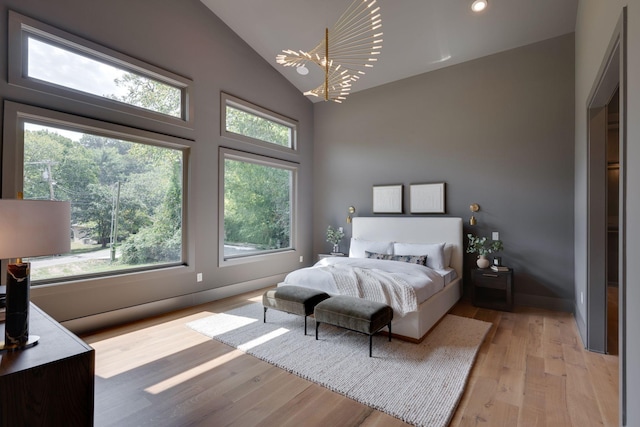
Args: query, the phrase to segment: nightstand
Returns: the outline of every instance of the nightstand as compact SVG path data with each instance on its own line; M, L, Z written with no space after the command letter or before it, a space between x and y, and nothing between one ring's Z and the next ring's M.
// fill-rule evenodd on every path
M513 311L513 270L494 272L490 268L484 269L474 268L471 273L472 281L472 301L475 306L498 310Z

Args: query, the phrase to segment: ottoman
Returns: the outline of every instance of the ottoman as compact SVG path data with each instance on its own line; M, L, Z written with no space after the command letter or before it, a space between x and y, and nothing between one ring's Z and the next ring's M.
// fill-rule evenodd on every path
M320 323L325 323L362 333L369 335L369 357L372 357L372 336L387 325L389 332L389 341L391 341L391 323L393 316L393 311L391 307L383 303L376 302L354 297L341 295L332 297L321 302L316 305L314 312L316 323L316 341L318 338L318 328Z
M266 313L269 308L289 313L304 316L304 334L307 335L307 316L313 313L316 305L329 297L328 293L304 287L287 285L271 289L264 293L262 299L264 308L263 321L266 324Z

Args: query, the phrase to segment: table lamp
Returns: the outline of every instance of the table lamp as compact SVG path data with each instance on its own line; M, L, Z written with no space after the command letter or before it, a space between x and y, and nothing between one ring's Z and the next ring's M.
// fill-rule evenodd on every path
M29 334L29 316L30 262L22 262L22 257L31 257L66 253L70 252L70 203L57 201L10 199L0 199L0 259L10 259L7 267L5 337L4 344L0 345L0 350L14 350L26 348L36 344L40 337Z

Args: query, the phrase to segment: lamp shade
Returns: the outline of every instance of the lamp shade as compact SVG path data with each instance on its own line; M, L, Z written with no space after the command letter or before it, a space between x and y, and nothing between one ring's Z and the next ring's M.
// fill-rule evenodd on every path
M67 253L70 249L70 202L56 201L9 199L0 199L0 259L7 259Z

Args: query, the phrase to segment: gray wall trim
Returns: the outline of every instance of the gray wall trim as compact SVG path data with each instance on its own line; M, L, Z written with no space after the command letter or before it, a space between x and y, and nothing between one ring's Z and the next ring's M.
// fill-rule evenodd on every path
M581 315L579 311L577 309L575 301L574 304L574 316L580 337L582 341L583 347L587 348L586 347L586 324L584 319Z

